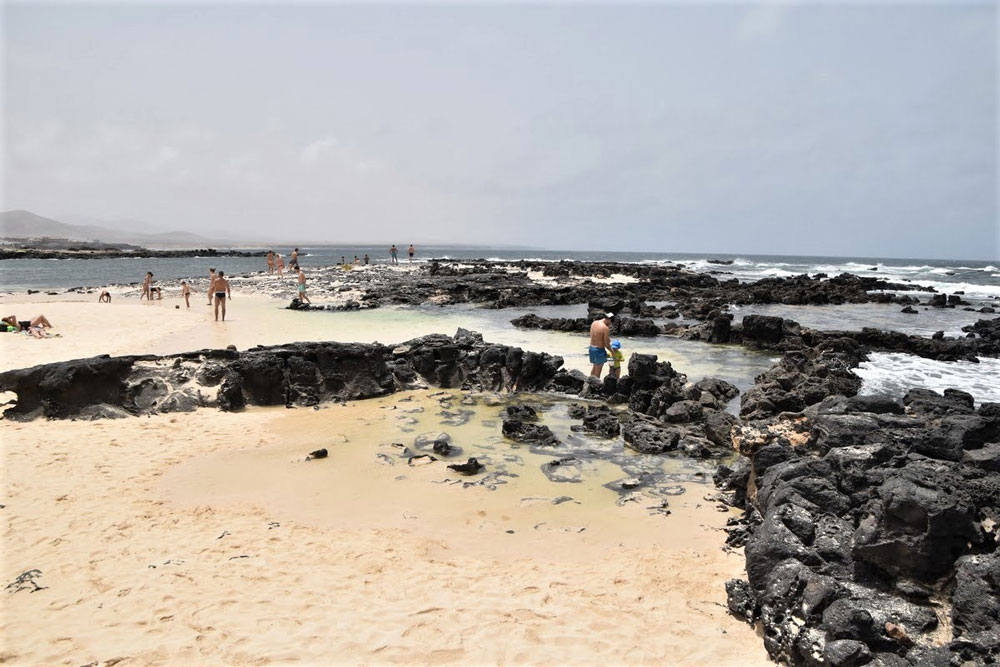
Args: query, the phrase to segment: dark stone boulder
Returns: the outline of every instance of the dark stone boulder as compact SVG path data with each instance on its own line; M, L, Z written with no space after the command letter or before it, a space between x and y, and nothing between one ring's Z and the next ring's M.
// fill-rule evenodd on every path
M544 425L527 423L516 419L504 418L502 425L502 432L505 437L518 442L540 445L555 445L559 444L558 440L549 427Z

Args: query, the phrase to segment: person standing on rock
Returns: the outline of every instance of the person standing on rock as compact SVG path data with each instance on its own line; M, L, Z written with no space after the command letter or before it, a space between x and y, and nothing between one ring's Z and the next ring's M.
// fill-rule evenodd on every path
M282 256L280 253L276 253L276 269L279 276L283 276L283 272L285 267L285 264Z
M274 270L274 260L275 260L273 251L269 250L267 256L268 274L273 274Z
M311 304L311 301L306 293L306 277L300 266L297 273L298 287L297 286L298 293L298 297L300 301Z
M592 376L600 378L604 365L607 361L609 353L613 354L613 350L610 335L610 330L614 313L605 313L604 317L593 322L590 329L590 336L589 359L592 365Z
M409 247L408 250L409 262L413 263L412 262L415 254L415 249L412 243Z
M393 244L390 249L391 261L392 264L398 264L398 260L397 255L398 255L398 251L397 247Z
M217 274L213 283L215 294L215 320L219 321L219 309L221 304L222 316L222 321L225 321L226 311L226 303L231 297L231 290L229 281L224 276L224 272L220 270Z

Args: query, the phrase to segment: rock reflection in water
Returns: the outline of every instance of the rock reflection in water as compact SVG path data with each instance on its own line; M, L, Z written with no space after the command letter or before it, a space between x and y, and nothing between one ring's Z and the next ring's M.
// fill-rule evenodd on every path
M381 445L375 455L381 462L404 464L415 455L435 458L430 464L442 466L473 458L485 467L477 476L469 477L453 473L437 482L495 489L502 485L516 482L532 489L545 489L548 493L534 497L537 502L565 502L586 497L596 497L619 504L630 502L647 503L650 510L668 515L668 498L684 492L684 484L709 482L715 462L689 458L680 453L652 455L638 453L626 448L621 435L607 437L580 430L581 420L570 416L585 413L586 402L543 395L522 394L506 396L446 390L408 396L405 408L398 404L382 406L387 410L403 410L405 419L387 420L387 426L396 430L382 435L395 442ZM556 444L521 443L503 436L501 429L501 417L506 414L531 420L532 425L550 428ZM453 410L455 404L466 406L460 411Z

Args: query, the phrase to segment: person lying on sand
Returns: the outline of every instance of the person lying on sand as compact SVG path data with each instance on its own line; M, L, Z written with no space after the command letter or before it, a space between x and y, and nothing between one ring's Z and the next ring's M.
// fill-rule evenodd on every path
M52 325L45 316L40 314L28 321L18 321L15 315L10 315L0 320L12 330L26 333L36 338L47 338L50 334L44 330L52 327Z
M100 293L99 299L99 303L111 303L111 295L106 289Z

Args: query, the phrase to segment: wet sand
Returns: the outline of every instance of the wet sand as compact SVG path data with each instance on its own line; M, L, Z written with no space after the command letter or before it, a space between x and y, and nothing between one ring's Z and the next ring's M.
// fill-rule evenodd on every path
M37 568L41 590L3 594L3 661L16 664L85 664L125 658L121 664L392 664L767 664L763 646L752 630L726 613L723 581L741 572L742 555L722 551L722 526L729 515L702 499L707 487L697 485L671 500L669 517L651 513L640 503L614 504L615 494L599 485L553 484L529 470L494 491L475 486L464 488L441 462L412 468L402 458L390 466L377 457L386 434L399 435L397 396L314 410L255 409L239 414L210 411L114 421L4 424L4 582ZM330 451L327 459L304 462L304 454L323 446ZM553 505L550 499L564 492L575 500ZM596 482L616 473L597 471Z

